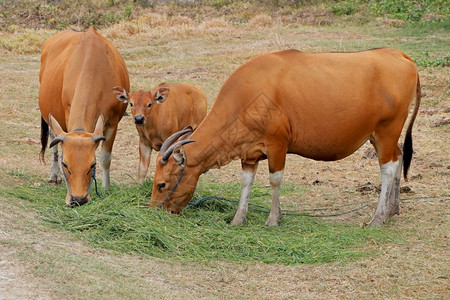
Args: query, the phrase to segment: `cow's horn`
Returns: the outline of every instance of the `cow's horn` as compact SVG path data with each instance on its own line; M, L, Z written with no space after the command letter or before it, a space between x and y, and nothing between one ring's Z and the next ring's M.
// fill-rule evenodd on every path
M182 130L173 134L168 138L166 140L163 144L160 149L160 153L165 153L174 142L180 137L185 134L193 131L193 129L191 126L187 126Z
M61 142L65 142L63 141L67 138L63 136L56 136L51 142L49 146L49 148L51 148L55 145Z
M96 144L98 141L104 141L107 139L102 135L95 135L97 136L93 136L92 138Z
M189 139L187 140L183 140L179 141L173 145L172 145L165 151L163 156L161 159L161 163L166 164L167 164L168 160L168 159L173 152L173 151L175 147L184 145L190 143L194 142L194 140Z

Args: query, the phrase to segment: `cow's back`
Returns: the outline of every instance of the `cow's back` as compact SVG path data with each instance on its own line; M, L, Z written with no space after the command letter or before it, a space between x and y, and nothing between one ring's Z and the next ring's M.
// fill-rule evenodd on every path
M41 65L39 79L40 83L39 96L39 104L42 115L48 124L48 114L51 113L56 117L65 130L65 122L62 122L62 116L64 116L64 109L61 103L61 99L63 82L63 75L67 62L71 55L71 48L69 45L79 39L81 33L73 31L65 31L52 37L44 43L41 55Z
M212 133L230 126L229 121L240 120L235 124L246 123L242 131L248 130L266 145L275 141L288 144L288 152L318 160L337 160L349 155L362 145L381 123L399 114L406 120L409 106L415 94L418 73L414 63L403 53L394 49L375 49L353 53L333 53L309 54L294 50L264 54L252 59L237 69L229 78L222 87L211 111L202 126L209 127Z
M277 87L273 91L276 99L289 120L291 126L289 151L314 159L327 160L334 160L344 158L357 150L382 123L399 117L406 120L410 104L416 92L417 70L414 64L408 57L398 50L394 49L376 49L367 51L351 53L327 53L321 54L287 53L285 62L294 66L287 71L280 75Z
M127 105L118 102L112 93L107 93L115 86L119 85L129 90L129 82L128 73L124 62L118 51L111 43L95 32L92 27L86 32L65 31L49 39L44 45L41 57L41 62L39 103L42 115L47 122L49 113L53 115L65 130L72 130L79 127L88 130L92 130L98 115L102 114L106 117L105 122L111 124L117 124L125 111Z
M190 84L184 83L180 83L175 85L179 93L180 93L185 95L184 100L185 103L177 103L179 109L178 113L180 122L179 126L181 129L189 125L196 127L199 125L206 115L207 107L207 101L206 97L200 89ZM183 97L179 97L179 102L183 101ZM190 116L189 118L185 118L185 116Z
M165 112L170 115L176 112L177 120L176 131L180 130L189 125L195 128L199 125L206 115L207 105L207 99L201 90L191 84L185 83L164 83L158 87L164 86L170 88L170 93L166 103L171 105L164 106L169 109Z

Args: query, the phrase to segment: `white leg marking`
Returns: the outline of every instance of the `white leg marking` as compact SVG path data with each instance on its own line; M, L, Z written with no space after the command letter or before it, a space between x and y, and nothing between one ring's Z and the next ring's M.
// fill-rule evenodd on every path
M240 200L238 208L233 220L232 220L231 224L236 225L241 225L245 220L247 215L248 209L248 205L251 188L254 181L255 176L257 168L257 165L256 165L253 172L247 171L242 170L241 185L242 185L241 192Z
M400 156L398 156L398 162L391 193L390 194L390 195L387 212L387 217L391 217L397 214L399 214L399 206L400 186L401 176L403 164L403 158L400 154Z
M387 205L388 205L391 194L393 190L395 176L398 168L400 164L398 159L397 163L391 161L381 166L381 180L382 182L380 196L380 200L379 200L375 215L369 224L375 226L382 225L386 221L388 209Z
M111 153L105 152L102 150L100 154L100 161L102 168L102 187L105 188L109 188L110 186L110 171L111 157Z
M265 225L270 226L276 226L278 225L278 221L282 218L281 214L280 201L280 191L283 174L283 169L282 171L278 171L274 173L270 173L269 178L270 183L272 188L272 201L271 210L268 218L265 224Z
M62 181L59 164L58 149L58 145L56 145L52 147L52 159L50 169L50 173L49 182L60 184ZM50 131L50 139L51 141L56 137L53 132Z

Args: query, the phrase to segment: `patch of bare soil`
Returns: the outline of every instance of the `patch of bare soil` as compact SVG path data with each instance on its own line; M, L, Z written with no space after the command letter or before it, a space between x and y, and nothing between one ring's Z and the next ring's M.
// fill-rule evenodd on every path
M11 250L0 247L0 295L0 299L34 299L35 295L33 291L34 287L28 284L28 282L23 278L19 276L21 267L15 260L10 257L14 254Z
M39 279L33 276L29 271L27 266L17 257L18 249L24 246L22 242L27 231L26 227L36 225L37 221L33 215L10 205L6 199L0 198L0 206L1 204L0 216L0 299L49 299L49 294L41 284ZM26 226L21 220L29 220Z

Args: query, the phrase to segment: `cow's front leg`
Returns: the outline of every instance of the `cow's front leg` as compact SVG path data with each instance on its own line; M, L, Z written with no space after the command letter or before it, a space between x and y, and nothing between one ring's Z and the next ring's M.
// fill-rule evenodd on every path
M278 221L282 219L280 204L280 192L284 169L286 156L286 148L274 148L268 150L267 156L269 164L269 179L272 190L272 200L270 213L266 222L265 225L270 226L278 226Z
M140 139L139 144L139 149L140 161L138 171L138 181L141 183L145 180L148 170L150 162L152 150L151 146L145 143Z
M243 163L242 162L241 193L240 200L238 208L234 218L231 223L233 225L241 225L245 220L247 215L249 198L250 193L252 185L253 184L256 172L258 166L258 162L255 163L257 164L251 165Z
M112 156L112 149L116 134L117 129L117 125L113 127L107 127L104 131L104 135L106 139L102 144L102 147L100 155L100 161L102 168L102 187L106 189L110 187L110 168Z
M61 173L59 165L58 149L58 145L57 144L52 147L52 157L50 169L50 174L49 181L47 182L59 184L62 182ZM50 130L50 142L55 138L55 134Z
M100 161L102 168L102 187L105 188L110 188L110 172L111 158L112 156L110 152L103 151L103 147L100 154Z
M278 221L282 219L280 204L280 192L283 175L283 170L275 172L269 174L269 179L272 190L272 201L270 213L265 225L270 226L276 226L278 225Z

